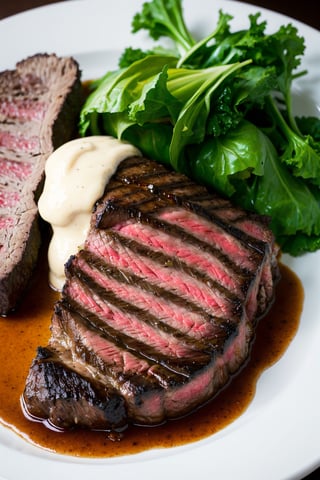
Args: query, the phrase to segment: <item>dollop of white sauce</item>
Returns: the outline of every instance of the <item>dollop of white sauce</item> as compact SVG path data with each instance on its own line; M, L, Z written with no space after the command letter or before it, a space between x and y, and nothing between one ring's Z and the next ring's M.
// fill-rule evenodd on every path
M109 180L116 170L121 161L132 156L141 155L140 151L128 143L116 139L110 136L93 136L73 140L64 144L51 154L46 163L44 188L38 203L39 212L42 218L51 224L53 233L48 250L49 274L49 282L52 288L61 291L65 280L64 266L70 256L75 254L83 245L89 229L92 210L95 203L102 195Z

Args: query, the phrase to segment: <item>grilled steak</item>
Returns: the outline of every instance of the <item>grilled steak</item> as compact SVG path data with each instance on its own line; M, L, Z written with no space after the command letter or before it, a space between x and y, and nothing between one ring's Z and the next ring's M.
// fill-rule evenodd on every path
M43 182L45 161L53 150L71 138L74 132L77 117L81 104L82 90L78 65L72 58L60 58L55 55L37 54L18 63L15 70L8 70L0 73L0 315L5 315L15 308L29 280L37 259L40 240L37 208L36 204Z
M106 188L104 196L97 202L92 216L90 230L83 249L69 259L66 266L66 279L61 298L54 307L49 345L40 349L30 368L23 396L26 411L35 419L43 419L60 428L82 425L93 428L112 429L123 428L125 423L152 425L187 414L213 397L239 369L248 357L257 319L266 313L273 300L275 283L279 277L277 258L278 250L266 219L232 206L229 201L194 183L184 176L146 159L134 157L122 162ZM74 381L64 380L75 376L82 386L74 392ZM81 419L79 411L86 411Z

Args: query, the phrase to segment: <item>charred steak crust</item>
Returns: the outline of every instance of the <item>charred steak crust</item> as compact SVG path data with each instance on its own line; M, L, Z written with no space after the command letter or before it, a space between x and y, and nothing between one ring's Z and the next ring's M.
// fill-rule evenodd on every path
M83 428L87 427L101 429L113 429L114 424L118 429L125 428L127 420L124 399L111 389L103 388L94 384L85 377L85 372L81 375L72 369L72 361L68 367L68 359L66 355L62 364L56 352L46 348L39 348L33 367L37 374L34 378L36 382L27 384L25 396L28 397L28 389L37 390L38 396L31 395L34 402L33 409L41 418L49 409L51 413L48 421L55 428L67 429L76 425ZM66 416L66 407L69 411Z
M66 279L61 298L56 305L52 320L48 351L55 352L47 368L47 360L38 355L30 368L23 397L25 409L32 416L49 422L59 428L77 427L79 415L71 413L67 387L61 386L60 375L69 379L71 364L73 375L85 376L89 391L82 383L79 393L72 396L72 409L77 409L77 402L86 401L88 417L81 424L96 429L99 407L104 413L108 399L97 401L91 391L113 392L124 400L127 424L155 425L189 413L211 399L230 379L248 358L257 320L267 312L274 299L275 285L279 278L277 258L278 250L266 219L234 207L230 202L194 183L183 175L169 171L158 163L139 157L133 157L122 162L108 185L102 198L96 203L91 219L91 226L83 249L69 259L66 265ZM43 376L46 368L59 370L58 387L44 385ZM117 415L109 413L113 421L107 426L105 418L97 428L114 429L123 427L123 417L116 422ZM51 414L59 404L59 416Z
M79 67L73 58L61 58L53 54L37 54L19 62L14 70L7 70L0 73L0 315L6 315L15 309L29 281L36 262L41 241L39 227L38 212L36 204L42 188L45 162L49 155L56 148L71 138L74 134L83 95Z

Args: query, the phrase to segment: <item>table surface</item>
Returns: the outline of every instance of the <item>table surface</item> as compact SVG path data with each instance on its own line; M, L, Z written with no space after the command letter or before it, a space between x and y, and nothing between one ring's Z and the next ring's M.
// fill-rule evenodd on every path
M286 0L253 0L255 1L246 0L246 3L256 5L285 14L317 29L320 30L320 16L318 12L318 7L317 2L308 2L307 8L302 8L299 2L295 4ZM2 0L0 3L0 19L7 17L16 13L47 4L54 3L56 2L53 0L16 0L8 2ZM305 480L320 480L320 468L303 479Z

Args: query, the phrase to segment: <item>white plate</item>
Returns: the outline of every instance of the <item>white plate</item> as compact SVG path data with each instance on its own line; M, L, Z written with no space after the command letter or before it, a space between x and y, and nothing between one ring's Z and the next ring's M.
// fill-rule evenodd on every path
M87 460L52 454L31 445L6 428L0 427L0 476L9 480L73 478L84 480L91 478L114 478L121 480L132 478L146 479L181 478L193 480L199 476L221 480L272 480L299 479L320 465L320 352L320 276L318 272L320 265L320 252L295 259L285 256L285 261L298 274L305 288L305 303L298 333L281 359L272 367L263 373L258 383L255 397L245 413L225 429L211 437L193 444L171 449L155 450L131 456L112 459ZM140 9L143 0L73 0L35 9L0 21L0 70L14 67L16 61L38 52L55 52L60 55L72 55L77 58L83 71L83 79L91 79L116 66L118 56L125 46L145 46L146 35L140 34L130 37L130 24L134 13ZM270 31L276 30L281 24L294 23L305 38L307 47L303 63L310 73L295 84L295 107L298 113L320 115L320 32L282 15L231 0L184 0L187 22L195 33L203 34L212 30L217 18L218 7L234 15L233 26L237 28L248 26L248 14L261 11Z

